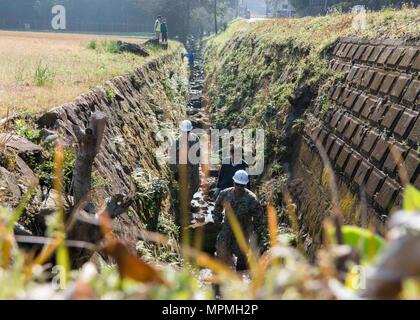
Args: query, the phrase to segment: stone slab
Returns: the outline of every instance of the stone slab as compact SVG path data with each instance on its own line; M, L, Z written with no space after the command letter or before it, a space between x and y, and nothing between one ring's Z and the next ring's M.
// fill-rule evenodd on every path
M357 184L360 187L364 185L368 178L371 171L373 167L369 162L363 159L360 164L357 171L355 177L354 175L354 180Z
M420 117L418 117L411 131L408 136L408 140L413 143L417 145L420 144Z
M388 94L390 91L397 77L396 75L392 74L387 74L383 81L381 86L380 88L380 92L384 94Z
M371 158L378 163L381 163L384 158L388 152L389 142L382 137L380 137L377 142L371 154Z
M387 176L376 168L373 168L365 187L366 193L371 197L373 197L378 190L379 192L379 189L382 183L385 179L386 177Z
M412 149L411 149L408 154L404 161L405 167L406 168L409 180L412 181L416 173L419 166L420 160L419 153L416 151Z
M378 64L383 65L384 65L386 61L390 56L395 48L391 47L386 47L382 52L377 61Z
M350 121L345 131L344 130L344 135L350 142L353 135L354 133L360 124L360 122L356 119L352 117L351 116Z
M401 60L399 64L399 67L405 69L409 68L412 64L414 57L418 54L419 50L420 49L414 48L408 48L407 52Z
M420 89L420 81L418 80L413 80L408 87L404 95L403 99L408 102L410 103L414 103L415 102L418 95L419 95Z
M417 118L418 116L418 112L410 110L405 110L400 117L400 118L394 130L394 134L395 133L402 138L405 138L408 133L411 126Z
M334 163L337 157L337 156L344 144L344 142L340 139L337 138L334 142L328 153L329 156L331 161Z
M406 51L406 48L399 47L395 49L389 57L386 62L387 65L393 67L397 65L400 60L404 55Z
M391 96L395 97L396 98L400 98L404 90L411 79L409 76L401 76L397 78L397 79L394 86L391 91Z
M352 152L346 166L345 171L346 175L351 178L353 178L353 174L354 175L357 168L357 167L362 159L362 156L359 154L355 152Z
M352 139L352 143L357 147L359 147L362 142L364 137L365 137L367 130L364 126L360 125L356 130L354 134Z
M360 113L364 105L368 98L368 96L362 93L357 99L353 106L353 111L357 112L355 113Z
M386 179L382 186L380 190L377 194L375 198L375 202L379 205L381 209L389 211L388 210L391 208L400 189L400 187L396 182L389 178L386 178Z
M381 87L382 83L386 76L386 74L382 72L377 72L373 79L373 80L370 86L370 90L374 92L378 92Z
M384 171L390 174L392 174L396 173L397 167L397 160L392 152L389 152L384 163L383 167L382 167ZM399 152L397 153L401 156L402 162L405 157L409 149L409 148L405 146L398 142L394 142L392 146L390 147L394 149L394 152Z
M370 130L365 137L362 146L362 150L366 152L368 154L370 153L376 142L379 137L379 134L376 132L372 130Z
M398 105L393 104L391 105L390 105L381 123L382 126L392 131L397 122L401 113L402 113L403 109L402 107Z
M352 150L349 146L345 145L344 146L341 150L336 162L337 166L341 169L344 169L348 158L349 158L352 152Z

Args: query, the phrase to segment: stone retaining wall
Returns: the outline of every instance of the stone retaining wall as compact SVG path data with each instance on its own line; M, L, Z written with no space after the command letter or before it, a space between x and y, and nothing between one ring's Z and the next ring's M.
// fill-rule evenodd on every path
M330 69L343 73L343 80L337 81L330 89L328 95L328 105L332 106L327 112L323 110L325 103L319 98L315 104L314 110L309 115L304 137L295 157L293 190L298 199L305 195L313 200L304 200L306 208L317 207L328 211L331 202L321 195L325 190L325 175L324 166L315 145L316 141L320 142L328 155L338 179L338 191L341 201L340 205L345 212L346 222L361 224L361 218L359 200L366 198L367 205L365 223L371 223L379 228L390 212L400 207L402 200L403 182L398 172L397 162L390 150L394 147L401 154L410 182L420 189L419 165L420 161L419 150L420 136L419 97L420 85L419 75L420 67L420 47L416 45L409 45L400 40L371 41L355 38L346 38L340 40L332 51ZM310 184L311 179L316 180L312 186L301 186L304 179ZM302 217L304 228L312 222ZM314 229L308 235L315 236L318 232ZM315 200L314 194L319 193L320 199ZM311 219L310 213L307 218Z
M158 203L153 217L146 216L142 202L137 197L129 213L118 217L115 222L115 231L134 248L140 236L140 226L157 227L159 213L171 210L171 176L168 166L159 162L156 153L158 145L157 134L160 129L177 128L178 122L184 117L188 91L187 66L181 56L181 51L152 61L128 74L113 78L104 85L78 97L75 101L57 107L42 115L37 122L42 137L41 146L48 142L52 142L60 136L64 139L67 148L71 149L76 140L73 128L74 124L83 129L87 127L91 114L96 111L104 112L109 118L100 152L95 160L93 181L102 181L102 187L95 189L94 200L98 203L111 195L119 194L136 195L137 189L132 176L142 172L148 176L166 181L168 185L167 191L162 197L162 203ZM49 201L50 195L40 189L32 201L31 212L38 214ZM11 167L7 175L16 180L16 185L20 186L26 174L19 168ZM12 206L20 202L20 197L15 198L16 203L7 203ZM10 152L14 150L12 145ZM30 230L37 234L36 230Z

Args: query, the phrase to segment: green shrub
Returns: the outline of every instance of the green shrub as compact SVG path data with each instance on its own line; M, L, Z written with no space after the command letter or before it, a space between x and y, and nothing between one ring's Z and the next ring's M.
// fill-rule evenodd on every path
M43 64L42 60L40 60L37 65L35 71L34 75L34 79L35 85L39 86L43 86L53 81L54 75L54 74L50 68L47 64Z
M121 52L120 48L115 40L105 40L101 42L101 47L104 52L113 53L111 54L116 54Z
M276 164L272 166L271 171L271 175L273 176L277 176L282 173L283 169L282 165L280 164Z
M105 91L108 102L113 102L111 101L115 98L116 94L113 88L109 87L105 89Z
M141 213L145 219L146 218L154 217L160 212L162 200L169 191L168 186L168 181L151 175L151 174L139 168L132 174L132 179L136 187L136 199L140 202L142 206L142 211Z
M54 161L54 148L51 147L47 152L47 159L41 162L35 164L34 172L37 174L40 180L40 184L50 189L53 187ZM63 166L64 174L63 172L64 180L64 187L66 192L70 191L73 175L73 171L75 160L75 156L71 150L65 149L64 152L64 161Z
M15 133L21 137L25 138L32 142L37 142L40 136L40 130L38 129L32 129L23 119L19 119L15 121Z
M96 50L97 48L97 42L96 40L92 40L87 44L87 48L92 50Z
M109 179L103 177L99 174L100 173L95 171L95 172L92 173L92 187L91 185L92 190L100 190L106 188L106 187L111 185L112 181Z
M169 80L167 79L165 79L162 83L163 86L167 97L172 101L174 97L174 93Z

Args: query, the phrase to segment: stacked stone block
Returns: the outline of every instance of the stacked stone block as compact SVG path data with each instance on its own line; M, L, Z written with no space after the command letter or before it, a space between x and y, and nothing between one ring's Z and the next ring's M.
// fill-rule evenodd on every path
M370 204L379 214L386 214L392 209L401 205L401 196L405 179L398 169L398 158L400 158L410 183L420 188L419 166L420 122L419 111L420 94L420 46L407 44L400 40L370 41L357 38L343 38L337 43L332 52L330 69L344 74L344 80L337 81L329 90L328 97L333 107L326 112L322 112L322 105L318 102L313 113L319 125L308 125L306 129L306 137L310 145L314 146L318 142L322 144L339 177L347 183L351 189L358 193L364 191Z

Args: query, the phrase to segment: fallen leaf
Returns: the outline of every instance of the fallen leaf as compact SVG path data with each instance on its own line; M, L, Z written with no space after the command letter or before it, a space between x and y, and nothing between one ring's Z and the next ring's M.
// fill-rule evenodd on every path
M129 251L124 243L119 240L115 239L113 240L107 240L103 252L107 255L113 258L116 262L118 266L121 278L127 279L126 278L141 282L146 283L154 282L162 284L167 285L167 282L163 279L158 271L154 268L133 254Z

